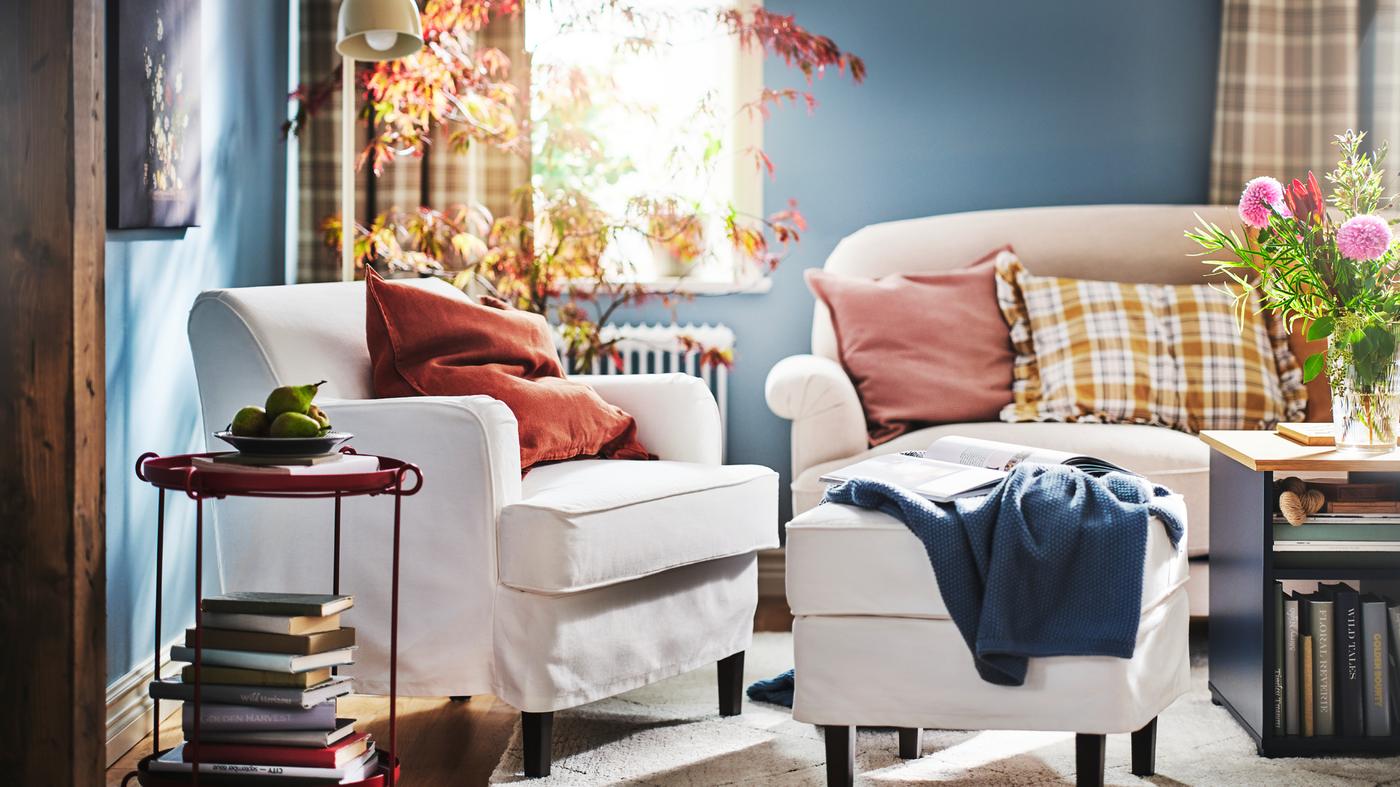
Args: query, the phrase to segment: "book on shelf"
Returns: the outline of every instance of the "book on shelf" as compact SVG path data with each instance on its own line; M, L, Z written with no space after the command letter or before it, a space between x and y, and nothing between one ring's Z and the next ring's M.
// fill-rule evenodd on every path
M1286 635L1284 608L1284 592L1282 582L1275 582L1273 611L1274 617L1274 655L1270 689L1273 735L1286 735L1285 665L1286 651L1285 641Z
M1284 678L1286 735L1298 735L1300 731L1299 650L1299 601L1293 593L1285 594L1283 603L1284 609L1285 647Z
M1301 688L1302 717L1301 722L1301 736L1312 738L1315 734L1315 684L1313 664L1314 660L1313 642L1310 634L1305 633L1300 636ZM1306 624L1308 617L1303 612L1306 604L1301 604L1300 609L1300 619Z
M283 687L226 685L203 683L199 686L199 695L202 701L230 705L245 705L271 707L311 708L324 702L350 693L354 687L350 677L338 677L306 689ZM195 685L176 678L170 678L150 682L149 695L153 698L191 702L195 697Z
M379 469L379 460L376 456L339 454L339 458L306 464L300 461L306 458L293 458L281 464L264 464L245 461L236 462L207 457L194 457L190 464L196 469L215 472L273 476L334 475L369 473Z
M1336 656L1336 699L1337 733L1344 736L1361 736L1365 734L1364 660L1362 650L1360 594L1354 590L1343 588L1334 593L1336 624L1334 649Z
M1370 594L1361 597L1361 610L1364 660L1365 666L1365 734L1374 737L1389 737L1392 733L1392 718L1390 682L1393 678L1387 654L1389 647L1387 633L1387 608L1385 600Z
M1310 632L1312 636L1314 681L1314 731L1317 736L1331 736L1336 734L1335 682L1335 603L1332 598L1333 592L1325 586L1307 597Z
M860 461L829 472L818 479L825 483L840 483L856 478L868 478L898 485L935 502L946 502L957 498L985 494L998 483L1017 465L1023 463L1060 464L1077 468L1092 475L1102 475L1109 472L1129 472L1116 465L1087 455L961 436L945 436L937 439L923 451L889 454Z
M1307 522L1298 526L1276 522L1273 526L1274 542L1289 541L1336 542L1344 541L1371 542L1400 541L1400 523Z
M202 702L200 712L201 734L217 732L314 731L329 731L337 729L336 702L329 701L311 708L291 707L269 707ZM193 703L186 703L182 709L182 728L187 736L193 735L195 723Z
M226 650L264 652L295 655L310 655L349 647L355 645L355 629L347 627L342 627L333 631L295 635L206 628L202 629L202 647ZM196 641L196 629L191 628L186 631L184 646L194 648Z
M236 745L317 748L327 747L354 734L355 719L340 718L335 720L336 727L332 729L287 730L273 729L254 729L237 731L201 729L200 740L204 742ZM193 731L191 726L185 729L186 739L193 739Z
M330 668L323 668L302 672L271 671L202 665L199 676L203 684L254 686L279 687L307 689L329 680L332 676ZM181 669L181 678L187 684L195 683L195 668L192 663Z
M328 667L354 664L354 646L305 655L212 648L205 646L202 651L202 666L216 666L276 672L299 673ZM171 660L191 664L195 662L195 649L191 646L174 646L171 650Z
M203 600L202 607L203 611L270 615L324 616L345 611L353 606L353 595L252 592L231 592L220 595L208 597Z
M373 742L368 733L357 733L325 747L313 748L203 742L185 742L184 759L188 763L197 755L201 761L228 763L293 766L316 768L340 768L364 754Z
M225 763L199 763L199 774L218 774L249 778L250 783L273 785L277 783L271 779L304 780L313 779L339 781L356 781L364 779L374 768L375 747L372 743L367 750L351 761L338 767L328 768L259 764ZM181 743L157 758L150 761L148 766L151 771L165 773L190 773L193 769L193 764L185 760L185 743Z
M216 612L205 610L202 621L205 626L212 628L293 635L317 633L334 630L340 628L340 613L318 616Z

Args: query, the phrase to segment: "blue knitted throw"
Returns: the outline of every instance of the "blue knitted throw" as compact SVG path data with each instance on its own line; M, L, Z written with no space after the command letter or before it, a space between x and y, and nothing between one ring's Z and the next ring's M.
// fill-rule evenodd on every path
M937 505L909 491L884 482L858 478L828 489L824 501L882 510L900 520L923 542L946 608L972 652L981 678L997 685L1020 686L1025 680L1028 658L1066 655L1132 657L1140 618L1142 584L1149 518L1160 517L1174 546L1179 542L1184 526L1156 500L1169 491L1130 474L1112 473L1097 478L1066 466L1021 464L990 494Z

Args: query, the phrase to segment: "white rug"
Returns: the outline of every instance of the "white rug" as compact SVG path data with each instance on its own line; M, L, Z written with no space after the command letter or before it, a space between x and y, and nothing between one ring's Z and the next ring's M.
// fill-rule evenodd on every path
M787 708L745 701L743 715L722 720L717 714L716 671L713 666L599 702L555 714L552 775L547 779L525 780L522 773L519 725L490 782L528 781L533 785L772 785L776 787L825 784L824 749L819 729L793 720ZM1400 785L1400 758L1265 759L1257 756L1249 739L1223 709L1210 704L1203 664L1194 664L1192 692L1175 703L1158 720L1157 775L1145 781L1130 775L1129 735L1108 736L1106 781L1116 785L1217 785L1279 787L1298 785ZM858 784L897 785L937 783L1022 786L1072 784L1075 776L1072 733L925 731L922 759L900 761L893 730L860 730L858 740ZM746 657L745 683L775 675L792 665L792 642L790 634L759 633Z

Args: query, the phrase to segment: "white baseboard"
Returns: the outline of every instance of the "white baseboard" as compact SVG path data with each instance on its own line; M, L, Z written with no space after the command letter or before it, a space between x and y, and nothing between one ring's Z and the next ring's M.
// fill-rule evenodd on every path
M758 593L761 598L785 598L785 550L781 548L758 551Z
M152 701L148 694L147 685L152 679L152 660L148 658L108 686L106 694L106 763L108 768L127 753L151 732L151 717ZM161 677L178 673L180 665L170 661L168 645L161 653ZM161 704L166 716L179 711L181 706L180 702L166 702Z

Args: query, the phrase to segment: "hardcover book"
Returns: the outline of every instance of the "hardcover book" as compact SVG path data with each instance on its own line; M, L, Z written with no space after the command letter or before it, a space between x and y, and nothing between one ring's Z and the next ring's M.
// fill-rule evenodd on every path
M184 750L184 761L191 762L196 753L201 761L231 763L292 766L316 768L339 768L365 753L372 742L368 733L358 733L327 747L313 748L207 743L200 744L186 742Z
M1361 598L1363 647L1365 662L1365 734L1374 737L1386 737L1392 734L1391 688L1389 684L1392 679L1387 653L1389 646L1387 639L1387 613L1386 602L1378 597L1369 594Z
M1302 736L1311 737L1315 735L1315 703L1314 699L1315 687L1314 671L1313 667L1314 649L1311 635L1304 634L1301 638L1300 651L1301 655L1302 717Z
M334 768L320 768L259 764L219 763L200 763L198 772L247 778L249 783L270 785L280 783L281 779L316 779L327 780L332 783L363 780L374 766L372 762L376 749L371 745L366 752L345 765ZM184 753L185 743L181 743L159 757L150 761L148 767L153 772L176 773L189 773L193 770L192 763L185 761ZM279 779L276 783L270 779Z
M1284 667L1285 709L1286 735L1299 735L1301 728L1300 704L1299 623L1299 601L1292 593L1284 598L1285 658Z
M291 635L207 628L202 630L202 647L207 648L263 652L297 655L311 655L353 646L355 642L355 629L343 627L334 631L297 635ZM196 630L191 628L186 630L185 647L195 648Z
M277 687L305 689L328 681L332 677L330 668L324 668L298 673L219 667L204 665L200 672L199 678L205 685L231 685ZM195 668L192 664L181 668L181 678L185 683L192 684L196 681Z
M261 614L212 612L206 611L203 616L203 624L209 628L249 631L294 635L316 633L340 629L340 613L322 616L265 615Z
M1311 595L1308 600L1309 626L1312 642L1312 660L1314 675L1314 731L1317 736L1330 736L1336 734L1335 693L1335 654L1334 603L1323 591Z
M288 730L306 730L329 731L337 728L336 702L326 702L311 708L281 708L211 703L201 703L201 733ZM182 726L187 737L194 734L194 709L192 704L188 703L182 707Z
M324 702L351 693L353 685L350 677L339 677L307 689L249 686L232 686L204 684L200 686L200 697L205 702L234 705L245 705L273 707L311 708ZM149 693L151 697L189 702L195 698L194 685L171 678L149 683Z
M1335 593L1336 634L1335 641L1337 666L1335 703L1338 717L1337 733L1344 736L1365 736L1365 717L1364 664L1362 645L1361 597L1355 590L1343 589Z
M283 593L251 592L234 592L203 599L203 611L273 615L324 616L347 610L353 606L353 596L346 595Z
M232 667L244 669L294 673L354 663L354 648L346 648L303 656L281 653L270 653L221 649L205 647L202 652L202 665ZM178 662L195 663L195 651L194 647L176 646L171 648L171 659Z
M335 720L336 728L329 730L290 730L256 729L244 731L213 731L201 730L200 740L210 743L265 746L313 748L325 748L355 733L354 727L355 719L340 718ZM193 738L193 732L191 728L186 728L186 739Z
M1271 673L1271 703L1273 735L1282 735L1286 733L1285 670L1286 648L1286 632L1284 608L1284 594L1282 582L1275 582L1273 611L1274 617L1274 650L1273 667Z

